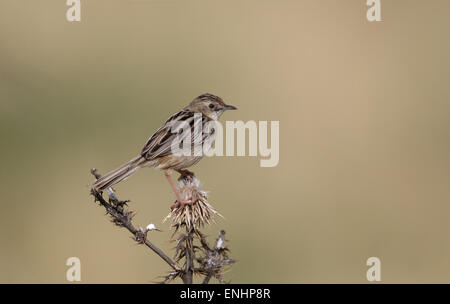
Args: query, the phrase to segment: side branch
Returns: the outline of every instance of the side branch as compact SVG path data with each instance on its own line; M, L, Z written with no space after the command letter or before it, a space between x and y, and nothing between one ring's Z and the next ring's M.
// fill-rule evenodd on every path
M112 217L112 222L120 227L124 227L133 234L133 239L139 243L144 244L159 256L173 269L178 273L183 272L174 261L170 258L160 249L147 239L147 232L149 231L141 228L137 229L132 223L131 221L135 213L124 208L128 201L120 201L115 194L113 188L107 189L109 201L108 203L103 197L102 194L94 189L91 189L91 193L100 204L105 208L107 213ZM101 176L95 168L90 171L98 180Z

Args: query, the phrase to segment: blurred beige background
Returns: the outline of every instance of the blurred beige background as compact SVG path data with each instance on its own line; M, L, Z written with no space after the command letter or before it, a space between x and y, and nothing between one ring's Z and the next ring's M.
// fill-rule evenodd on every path
M224 120L280 120L280 162L276 168L260 168L258 157L220 157L204 159L193 169L209 191L212 204L226 217L206 231L214 238L219 229L226 229L233 257L238 260L225 277L235 283L362 283L366 282L366 259L374 255L382 261L382 280L386 283L450 282L450 114L449 1L382 0L382 22L367 22L365 0L341 1L268 1L82 0L81 23L67 23L65 1L40 1L6 0L0 1L0 190L1 197L0 283L65 283L66 259L72 256L81 258L83 283L146 283L158 280L169 268L152 252L132 242L127 231L114 227L89 195L90 167L97 167L103 174L135 156L148 138L166 118L203 92L215 93L240 109L223 115ZM169 225L162 222L174 197L162 173L147 168L117 187L121 199L132 199L131 208L137 211L136 224L157 223L165 232L150 237L165 250L171 250Z

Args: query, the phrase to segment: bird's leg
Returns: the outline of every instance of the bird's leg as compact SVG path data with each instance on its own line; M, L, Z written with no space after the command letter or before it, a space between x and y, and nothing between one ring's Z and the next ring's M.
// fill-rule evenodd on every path
M188 170L184 169L178 169L180 170L176 170L182 177L186 177L188 180L188 181L192 183L193 181L193 179L194 173Z
M176 187L172 179L168 170L165 170L165 175L170 185L177 198L177 201L181 206L182 207L187 204L192 204L192 200L189 199L187 200L182 199L180 193ZM171 209L175 208L177 204L175 204L171 206Z

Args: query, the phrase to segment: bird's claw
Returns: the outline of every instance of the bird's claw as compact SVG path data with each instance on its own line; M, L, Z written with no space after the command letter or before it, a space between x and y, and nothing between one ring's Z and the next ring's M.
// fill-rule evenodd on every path
M193 181L194 173L188 170L179 170L178 172L180 173L181 177L182 178L186 178L191 184Z

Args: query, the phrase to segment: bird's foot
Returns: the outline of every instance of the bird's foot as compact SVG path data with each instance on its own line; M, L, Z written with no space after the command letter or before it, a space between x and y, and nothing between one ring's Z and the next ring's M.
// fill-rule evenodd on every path
M186 178L188 181L192 183L193 181L194 173L191 171L184 169L182 170L178 170L176 171L180 174L182 178Z

